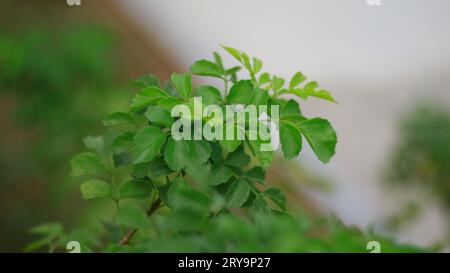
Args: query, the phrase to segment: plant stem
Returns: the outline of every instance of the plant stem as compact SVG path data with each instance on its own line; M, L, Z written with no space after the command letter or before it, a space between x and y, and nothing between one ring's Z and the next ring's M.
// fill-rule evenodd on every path
M119 243L119 245L123 245L128 244L132 237L134 236L138 229L130 229L121 240ZM155 202L153 202L151 206L147 212L147 217L149 217L159 208L161 203L161 199L158 198Z
M118 194L118 191L117 184L114 171L110 171L109 173L111 177L112 187L113 196L117 203Z
M224 96L226 100L228 89L228 80L226 76L223 78L224 82Z

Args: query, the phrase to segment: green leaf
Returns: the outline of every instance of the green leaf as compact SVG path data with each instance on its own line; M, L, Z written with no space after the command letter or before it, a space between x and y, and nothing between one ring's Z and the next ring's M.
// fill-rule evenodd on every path
M309 95L304 91L305 90L301 88L298 88L290 90L291 93L298 96L299 97L304 100L306 100L307 99Z
M179 97L180 95L178 91L170 79L168 80L166 80L164 86L163 90L169 95L173 97Z
M191 95L192 89L192 84L191 75L189 74L178 74L174 73L171 77L172 82L180 93L181 97L182 96L186 102Z
M294 124L296 125L294 126L298 126L299 123L307 120L307 118L301 115L297 114L291 114L287 115L283 115L281 119L282 120L290 122Z
M127 205L119 208L118 212L116 216L116 222L117 224L122 225L133 228L145 228L149 226L149 223L147 219L146 213L141 207L132 205Z
M132 164L133 160L132 153L126 152L122 152L124 153L113 154L114 167L117 168L119 168L123 166L127 166L131 164Z
M241 143L241 140L236 140L238 139L232 140L228 140L222 139L224 140L219 140L220 146L227 152L232 152L237 148L238 148Z
M256 74L261 70L263 65L261 60L255 57L253 57L253 72Z
M270 211L270 207L266 200L265 200L262 198L257 197L253 202L252 208L253 212L265 214L270 214L271 210Z
M299 154L302 147L302 142L301 135L299 131L292 123L288 122L282 120L280 126L280 140L284 157L287 159L293 159Z
M280 115L280 117L282 117L290 115L301 115L301 111L299 107L299 105L295 100L291 99L285 103L281 108Z
M247 182L243 179L239 179L234 182L233 183L228 190L226 194L226 201L227 207L234 208L238 208L242 206L247 200L250 194L251 189Z
M303 121L298 124L298 127L303 135L305 136L309 143L312 149L320 161L324 163L328 163L331 158L335 153L335 148L337 141L336 133L331 125L328 120L320 118L314 118Z
M116 154L122 153L124 152L128 152L132 151L134 138L135 134L134 132L126 132L122 134L117 136L112 143L113 152Z
M71 176L78 176L94 174L100 172L102 172L106 170L103 160L98 154L91 152L84 152L77 155L73 158L71 162L72 169Z
M187 162L185 163L185 167L184 169L187 174L197 183L201 186L202 189L206 190L212 184L214 180L213 179L212 167L210 163L209 162L203 163L193 160L194 161ZM214 182L215 183L221 183L220 180L220 176L218 176L218 181ZM219 175L222 175L220 172ZM220 169L217 170L220 171Z
M222 73L222 75L225 70L222 59L219 53L215 52L213 53L215 62Z
M135 123L131 115L127 113L123 112L116 112L109 115L103 120L103 124L106 126L115 126L122 125L135 124Z
M158 157L151 162L148 169L148 176L152 178L156 178L160 177L164 175L168 175L173 172L170 170L163 157Z
M237 104L248 104L253 94L254 87L250 80L241 80L232 86L229 93L227 97L227 101L228 103Z
M232 172L229 168L225 166L220 164L217 164L212 166L212 168L209 180L211 185L217 185L222 184L228 181L232 176Z
M226 51L240 62L242 61L242 59L240 51L234 48L230 47L229 47L222 45L222 46Z
M259 167L255 167L253 168L243 175L243 176L255 181L263 183L265 182L265 172L263 168Z
M329 92L325 90L321 90L317 91L316 90L319 86L317 82L316 81L312 81L307 83L303 89L301 88L295 88L290 90L291 93L296 95L303 99L307 99L310 96L315 97L329 101L336 103L337 103Z
M190 68L192 74L203 76L210 76L218 78L222 78L222 73L220 68L217 64L207 60L199 60L194 63Z
M170 112L169 111L158 106L152 106L148 107L146 112L145 115L149 121L153 123L158 125L162 125L168 128L170 128L174 122Z
M177 141L170 137L166 146L165 155L165 160L168 165L172 170L177 171L181 170L183 167L188 166L192 162L203 163L207 161L211 154L211 147L207 141L201 140L181 140Z
M204 193L188 185L183 181L179 181L175 183L170 187L168 195L170 205L174 211L191 212L196 212L202 214L208 213L209 209L210 200L208 196Z
M284 194L280 189L275 188L271 188L264 191L264 195L270 199L282 209L284 210L286 209L285 204L286 206L286 198Z
M183 101L177 98L173 97L170 97L163 99L159 101L157 105L162 108L170 112L174 106L178 105L183 104Z
M235 75L235 72L236 74L239 70L240 72L241 67L239 66L236 66L232 67L228 69L225 71L226 75Z
M158 193L159 197L162 201L163 204L170 208L171 208L170 201L168 195L170 188L173 182L174 181L170 181L170 182L165 184L158 188Z
M237 75L236 73L232 73L230 77L230 79L233 84L237 83L238 80Z
M267 90L262 89L258 87L256 87L253 91L253 93L249 102L249 104L252 104L257 106L262 105L267 105L268 100L269 98L269 94Z
M220 104L222 101L222 99L220 91L216 88L212 86L211 86L202 85L197 88L195 92L196 96L202 97L202 103L205 105Z
M90 136L88 136L83 139L83 141L84 143L87 148L92 149L96 151L101 155L105 155L106 154L106 150L104 138L103 136L94 136L96 137Z
M64 229L61 223L44 223L32 228L31 228L30 232L34 234L37 234L44 235L48 238L54 238L59 236L63 234Z
M159 195L164 204L170 208L172 208L172 204L173 196L177 191L186 189L190 188L190 185L181 177L176 177L175 179L166 184L165 184L159 188Z
M313 91L320 86L319 85L316 81L311 81L309 82L304 86L304 90L308 92L312 92Z
M251 65L250 62L250 57L246 53L241 51L242 62L245 68L252 74L253 74L253 70Z
M130 175L135 179L146 179L148 174L151 163L147 163L141 163L132 165L132 171Z
M261 145L264 143L262 143L258 140L249 140L248 143L249 143L249 147L253 154L259 162L262 167L264 169L268 167L272 161L273 157L273 155L272 151L263 151Z
M165 134L158 127L154 126L150 126L139 130L136 134L134 138L133 147L134 156L135 160L134 160L133 164L143 163L152 161L159 153L166 139Z
M240 140L235 137L234 139L230 140L226 140L225 137L227 135L227 131L228 131L232 132L233 130L236 126L232 127L233 126L227 126L225 123L223 127L224 133L223 131L224 139L218 141L223 150L230 153L234 151L237 147L238 148L241 143L241 140Z
M85 182L80 186L82 194L84 199L89 200L87 199L108 198L112 197L112 193L110 185L105 182L101 180L96 179L92 179Z
M258 84L261 85L268 83L271 81L270 74L266 72L265 72L261 74L258 80Z
M325 90L319 90L310 95L311 96L319 98L336 103L337 103L335 99L333 97L329 91Z
M207 161L211 155L212 150L210 145L208 141L202 140L190 140L192 141L187 141L190 146L189 155L190 157L194 157L197 161L203 163Z
M231 166L237 167L241 168L247 166L250 162L250 158L244 151L243 146L238 146L240 147L233 152L229 154L225 162L226 165Z
M222 148L219 143L220 142L210 142L211 146L211 150L212 150L211 154L211 158L214 163L219 163L223 162L223 155Z
M300 84L306 80L306 78L301 72L297 72L291 79L289 84L289 88L290 90L296 87Z
M152 187L151 183L147 181L131 180L126 182L121 186L120 191L120 199L133 198L142 199L150 197L150 195L152 191Z
M40 249L44 247L45 246L50 246L51 240L44 238L30 243L26 245L23 251L26 252L26 253L35 251Z
M144 87L142 88L148 87L152 87L152 86L160 88L160 83L158 78L154 75L148 74L149 75L145 75L133 81L132 84L138 87Z
M173 206L174 196L177 192L182 191L186 191L190 190L191 186L186 182L186 180L181 177L176 177L176 178L159 188L159 193L160 197L164 204L170 208L174 207Z
M286 81L282 78L275 76L273 76L272 81L272 88L275 92L276 91L280 90L283 86L285 82Z
M227 175L226 170L212 169L210 165L207 161L211 155L212 150L209 142L202 140L184 140L176 141L170 138L166 146L165 157L166 162L172 171L178 171L182 169L198 183L205 188L211 184L212 180L219 180L224 179L223 177Z
M187 143L183 140L177 141L170 137L167 143L165 151L165 160L167 164L172 170L177 171L181 170L185 165L186 155L188 151Z
M138 111L143 109L149 106L149 105L156 104L161 100L168 97L168 94L164 91L157 87L152 86L154 87L148 87L144 89L140 92L136 94L135 95L132 100L131 107L132 111Z
M37 250L42 248L45 246L50 246L54 240L60 238L63 234L64 229L61 223L45 223L38 226L31 228L30 232L34 234L38 234L44 237L25 246L24 252L29 252Z

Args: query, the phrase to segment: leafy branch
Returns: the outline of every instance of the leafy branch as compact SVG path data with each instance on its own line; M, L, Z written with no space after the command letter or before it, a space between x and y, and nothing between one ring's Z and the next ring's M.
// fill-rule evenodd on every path
M111 234L111 240L103 251L119 251L161 238L182 238L187 234L207 234L213 228L233 215L236 209L245 210L255 224L260 214L269 217L287 214L285 194L278 188L269 187L265 182L266 169L270 166L274 153L260 148L268 142L258 134L256 139L250 139L248 130L236 123L236 128L245 132L244 139L190 140L185 139L176 141L170 132L172 125L180 119L172 117L171 110L179 104L192 108L196 97L202 97L203 106L249 105L269 107L273 105L279 106L280 112L279 130L282 153L287 160L299 155L303 146L302 139L306 139L319 160L325 163L334 155L337 138L331 124L323 118L309 118L304 116L297 101L281 97L288 94L298 95L302 100L311 96L335 102L328 91L318 89L318 84L313 81L300 86L307 78L297 71L286 88L284 79L263 71L262 61L239 50L223 46L226 52L237 60L239 65L225 68L221 56L215 51L212 60L200 60L191 65L191 73L173 74L163 86L154 75L146 75L132 82L141 90L134 95L128 111L121 111L110 114L102 122L109 130L104 136L87 137L84 141L89 151L78 154L72 160L72 175L83 181L80 187L84 199L111 199L116 205L115 218L103 224ZM223 89L208 85L192 86L192 75L213 77L223 80ZM238 79L238 73L243 66L249 73L249 79ZM223 120L221 126L225 134L230 128ZM143 202L152 204L147 211L142 208ZM202 118L206 125L212 118ZM267 114L270 119L273 113L268 110Z

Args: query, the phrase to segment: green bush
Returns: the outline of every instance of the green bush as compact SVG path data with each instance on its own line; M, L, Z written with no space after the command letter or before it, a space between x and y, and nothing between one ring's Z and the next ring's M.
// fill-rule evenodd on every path
M273 152L260 149L267 142L260 133L255 141L248 136L251 132L247 124L234 124L246 134L244 140L175 140L170 129L179 119L172 118L171 111L175 105L185 105L192 109L196 103L194 96L202 97L203 104L224 106L230 104L265 106L277 105L280 109L278 125L282 152L286 159L291 159L299 155L303 144L308 143L320 161L327 163L334 154L337 140L334 129L326 119L306 117L295 100L284 97L297 96L303 99L314 97L334 102L330 92L319 89L316 81L306 82L306 77L298 71L286 85L283 78L261 72L262 62L236 49L224 47L241 65L225 69L220 54L214 53L214 61L202 60L195 62L191 67L191 74L174 74L162 89L157 78L149 75L140 78L133 83L143 89L133 97L129 112L115 112L105 118L104 123L110 130L103 136L85 138L85 145L91 150L73 157L71 174L82 181L81 190L84 199L109 199L117 208L110 221L101 220L110 237L98 239L85 231L67 235L60 224L49 224L35 228L34 232L44 235L42 239L29 246L28 251L47 245L53 250L63 247L68 241L77 240L82 244L82 251L131 252L281 252L311 251L315 252L338 251L366 251L366 245L369 239L377 239L387 251L412 251L416 248L397 246L388 240L371 235L366 235L355 229L347 228L334 219L321 223L310 223L305 216L288 214L284 192L277 188L269 187L265 182L265 171L271 164ZM223 81L224 85L222 93L217 87L201 85L193 89L191 75L214 77ZM248 71L249 79L238 80L237 73L242 67ZM220 128L226 131L231 127L225 121ZM214 118L203 117L204 126ZM273 112L267 111L268 117L273 119Z

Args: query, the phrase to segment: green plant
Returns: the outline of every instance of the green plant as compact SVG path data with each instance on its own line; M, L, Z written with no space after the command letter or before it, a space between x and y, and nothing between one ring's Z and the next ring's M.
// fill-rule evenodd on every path
M170 129L175 120L171 115L172 107L182 104L192 107L194 103L193 95L199 96L206 105L216 105L237 104L265 106L278 105L280 109L279 131L282 152L285 158L292 159L300 153L302 146L302 139L306 139L319 160L326 163L335 154L336 134L329 122L322 118L306 118L295 100L283 98L284 95L293 95L305 99L311 96L335 102L329 92L318 89L318 84L313 81L302 85L307 79L300 71L294 75L286 87L284 79L261 72L262 62L256 58L251 58L244 52L228 47L224 47L249 73L250 79L238 80L237 73L242 67L225 68L219 54L214 52L214 61L200 60L192 65L190 74L174 74L162 90L156 77L149 75L140 78L133 83L143 89L133 97L130 111L113 113L105 118L104 124L111 129L108 134L98 137L88 137L83 141L91 151L76 155L72 161L72 175L82 178L81 191L85 199L110 199L117 209L111 222L103 221L103 225L110 233L106 247L99 247L103 251L213 251L217 252L230 251L365 251L367 237L359 231L347 228L335 221L323 226L327 229L321 237L312 235L313 230L305 217L292 216L287 212L286 199L282 190L265 185L265 170L271 163L274 152L261 150L261 146L266 143L259 134L256 140L249 139L247 126L240 128L246 132L245 140L173 140ZM92 247L85 239L64 234L56 223L49 233L38 228L46 237L31 249L47 244L54 248L70 240L79 240L86 251ZM222 80L224 84L223 92L212 86L192 87L191 74L195 75L215 77ZM224 124L224 131L229 128Z
M445 209L450 212L450 170L449 166L450 158L450 115L447 109L439 105L428 104L430 105L419 105L405 117L400 124L400 132L398 144L392 152L388 172L388 181L394 184L408 186L419 186L426 189L439 199Z
M392 152L389 159L389 166L387 169L387 180L391 186L395 186L403 189L413 189L425 192L427 200L437 201L441 206L445 212L447 224L448 235L442 244L450 245L450 217L448 217L450 210L450 170L449 166L450 158L450 114L447 108L437 103L424 103L422 102L407 113L399 125L399 135L397 143ZM410 224L419 217L423 209L423 200L413 200L406 204L403 209L397 214L392 216L387 222L389 228L398 229Z

